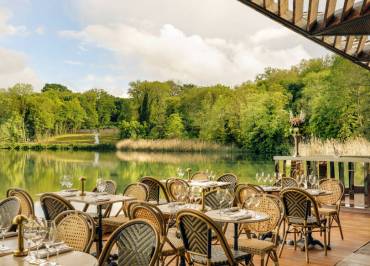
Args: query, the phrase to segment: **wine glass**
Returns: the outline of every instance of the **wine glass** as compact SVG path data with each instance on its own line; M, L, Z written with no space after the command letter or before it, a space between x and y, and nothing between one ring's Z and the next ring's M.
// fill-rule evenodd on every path
M185 173L183 169L181 168L177 168L177 176L181 179L184 177Z
M218 189L216 193L216 196L219 202L219 208L220 214L222 213L223 205L224 202L226 202L226 198L225 194L226 194L224 189Z
M57 236L57 232L56 228L55 223L53 220L44 221L47 223L45 223L46 237L45 237L43 242L46 248L47 252L47 257L46 262L41 265L45 266L54 265L54 263L51 263L49 260L51 249L54 244L55 244Z
M29 217L28 217L27 221L24 225L24 238L26 241L28 249L29 250L28 255L25 259L25 260L31 264L32 264L35 259L36 259L34 255L31 251L31 247L32 248L34 244L33 240L36 236L36 228L34 218L32 215Z
M68 175L63 175L60 180L60 184L61 184L63 190L67 191L73 186L72 177Z
M202 189L201 187L195 186L192 188L193 198L194 196L195 207L197 203L201 197Z
M235 195L234 194L231 190L227 189L226 188L225 195L225 200L227 203L229 208L231 208L233 204Z
M259 174L257 171L256 176L256 180L258 183L259 185L261 183L261 179Z
M2 218L0 222L0 231L2 239L2 242L0 246L0 251L5 251L9 250L9 247L6 247L4 243L5 241L5 236L6 232L10 229L11 225L12 225L11 220L10 214L7 212L5 212L1 214L1 218Z
M247 198L244 203L244 206L248 208L246 209L250 209L254 201L255 194L253 194Z
M35 225L34 230L35 228L35 233L33 236L32 240L34 243L36 247L36 256L34 262L33 260L33 264L41 264L45 262L45 260L39 258L39 248L43 242L47 234L47 231L45 219L43 218L36 217L35 220Z
M106 188L106 181L104 179L100 178L98 178L96 184L97 191L100 193L104 192Z

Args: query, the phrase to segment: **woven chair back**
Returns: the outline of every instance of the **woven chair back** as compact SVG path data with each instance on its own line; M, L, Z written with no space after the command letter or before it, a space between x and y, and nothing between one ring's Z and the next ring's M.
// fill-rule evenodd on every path
M316 223L320 226L320 221L317 203L313 197L310 194L303 190L298 188L286 188L281 191L280 195L283 203L285 214L289 221L290 218L297 219L302 219L307 221L308 217L312 216L316 217Z
M204 172L198 172L194 173L191 177L191 180L208 180L208 174Z
M14 217L20 213L21 209L21 204L20 200L16 197L10 197L3 199L5 200L0 201L0 216L1 224L5 227L9 227L9 229L11 228Z
M337 180L331 179L325 179L321 181L319 186L321 190L330 191L331 193L332 194L318 197L318 201L322 204L327 205L334 205L339 204L343 196L344 190L344 188L343 183Z
M166 183L167 191L171 200L174 201L176 201L176 192L179 190L185 191L189 189L189 184L185 181L181 179L173 178L172 179L168 179Z
M282 214L280 206L280 200L277 196L266 194L261 195L257 195L256 197L259 201L259 205L256 207L252 205L249 209L260 212L267 213L269 216L269 220L261 222L248 224L248 228L253 232L258 234L262 234L274 231L279 225L282 218Z
M147 220L153 224L161 236L165 236L166 234L166 224L165 219L161 211L155 206L148 203L142 202L134 205L131 209L129 213L129 218L132 219L138 219Z
M230 185L224 186L223 188L229 189L235 191L235 189L238 183L238 178L235 174L229 173L228 173L221 175L217 180L217 181L226 182L230 182Z
M118 251L117 265L129 266L130 265L145 265L154 266L157 262L159 254L160 240L159 234L154 226L147 221L136 219L128 222L116 229L112 234L105 245L103 250L99 258L99 266L111 265L111 259L110 254L112 250L115 254Z
M206 193L204 197L205 203L205 205L213 210L222 208L226 208L229 206L228 202L224 201L223 201L220 206L220 199L219 199L217 194L217 190L213 190L211 191Z
M241 184L237 186L236 191L236 196L237 204L242 205L244 204L245 200L253 195L257 195L263 193L263 189L258 186L250 184Z
M162 183L153 177L147 176L145 176L140 179L140 182L145 184L148 186L149 190L149 196L148 200L151 201L156 201L158 204L160 200L161 191L167 203L168 201L169 203L169 198L165 187Z
M177 223L184 245L186 251L190 254L202 256L206 258L211 259L212 255L212 234L215 234L226 256L228 261L228 265L234 265L232 253L224 235L221 228L215 224L216 223L203 213L199 211L193 210L187 209L189 210L181 210L177 215Z
M55 222L57 227L58 234L63 241L69 246L75 250L88 253L92 244L94 240L95 232L95 224L93 218L85 213L78 211L73 210L71 211L65 211L61 213L55 218Z
M46 193L41 195L40 200L41 206L43 210L45 218L48 220L54 220L58 215L64 211L73 210L74 210L74 207L67 201L63 198L55 194L51 193Z
M137 200L140 201L148 201L149 195L149 191L148 186L142 183L131 183L133 184L129 184L125 189L123 193L124 196L128 196L133 197Z
M34 203L32 199L32 198L28 192L22 189L18 188L11 188L9 189L8 189L6 194L8 198L9 197L13 196L16 197L20 200L21 208L21 214L27 217L32 216L34 216Z
M284 177L279 179L275 182L275 186L282 186L284 188L288 188L292 187L294 188L298 188L298 183L296 179L289 177Z

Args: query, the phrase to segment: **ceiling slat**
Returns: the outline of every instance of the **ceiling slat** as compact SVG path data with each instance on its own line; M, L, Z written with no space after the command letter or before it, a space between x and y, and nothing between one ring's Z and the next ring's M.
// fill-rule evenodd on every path
M326 5L324 17L324 25L326 26L332 19L333 18L336 4L336 0L327 0Z
M343 11L341 17L341 21L345 20L351 12L354 4L354 0L345 0L343 7Z
M341 49L342 36L335 36L334 45L335 48L340 49Z
M315 24L317 20L318 10L318 8L319 0L310 0L309 5L308 15L307 20L307 31L310 31Z
M367 40L368 37L366 36L361 36L359 40L359 42L356 50L356 54L358 54L362 52L365 46L365 44Z
M293 22L294 24L298 24L302 19L303 15L303 7L304 1L302 0L294 0L293 5Z
M364 14L370 7L370 0L363 0L363 4L361 10L361 14Z
M287 17L288 5L288 0L279 0L278 3L278 13L280 17L285 18Z
M355 36L347 36L345 50L346 53L349 53L352 48Z

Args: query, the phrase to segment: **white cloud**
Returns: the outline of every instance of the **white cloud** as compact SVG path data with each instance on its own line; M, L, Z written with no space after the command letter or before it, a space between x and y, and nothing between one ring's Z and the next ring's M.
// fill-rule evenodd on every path
M69 60L64 60L64 63L70 65L82 65L83 63L79 61Z
M279 28L265 28L258 31L253 34L250 38L252 42L257 43L265 43L272 40L281 39L289 36L293 38L297 35L289 29L281 27Z
M307 59L311 57L301 44L281 49L272 49L257 42L262 40L263 33L258 32L249 39L239 40L230 40L219 38L206 38L196 34L188 35L174 26L169 24L163 25L157 33L122 23L103 25L89 25L81 31L64 31L59 34L64 37L78 38L82 41L111 51L125 64L127 60L133 60L138 66L132 79L150 79L165 80L169 79L206 85L220 83L234 85L255 77L255 75L262 72L266 66L287 68L303 59ZM280 33L269 36L277 40L287 35Z
M0 88L6 88L12 86L17 83L28 83L33 85L35 90L40 90L43 84L42 83L33 69L32 69L26 65L26 60L25 55L11 50L5 49L0 47Z
M45 27L43 26L38 26L37 28L36 26L35 33L39 35L44 35L45 31Z
M0 36L3 35L17 35L15 34L23 35L27 34L27 30L25 26L21 25L22 26L16 26L9 24L8 23L9 18L12 16L11 12L8 10L4 8L0 7Z

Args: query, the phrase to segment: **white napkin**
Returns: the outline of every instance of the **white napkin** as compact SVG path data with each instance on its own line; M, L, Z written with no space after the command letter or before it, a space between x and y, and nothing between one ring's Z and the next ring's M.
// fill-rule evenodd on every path
M68 252L73 251L73 248L72 248L65 244L63 244L58 246L59 250L59 254L65 253ZM40 249L38 253L38 258L42 258L40 259L46 258L48 254L48 250L46 249ZM57 254L57 249L56 251L55 247L53 247L49 249L49 256L53 256Z
M62 191L58 193L59 196L64 197L71 197L76 196L76 192L68 191Z
M95 200L98 201L106 201L110 200L110 196L108 195L100 195L96 197Z
M252 218L252 214L247 211L243 210L241 210L237 212L232 214L228 215L229 218L237 220L248 219Z

